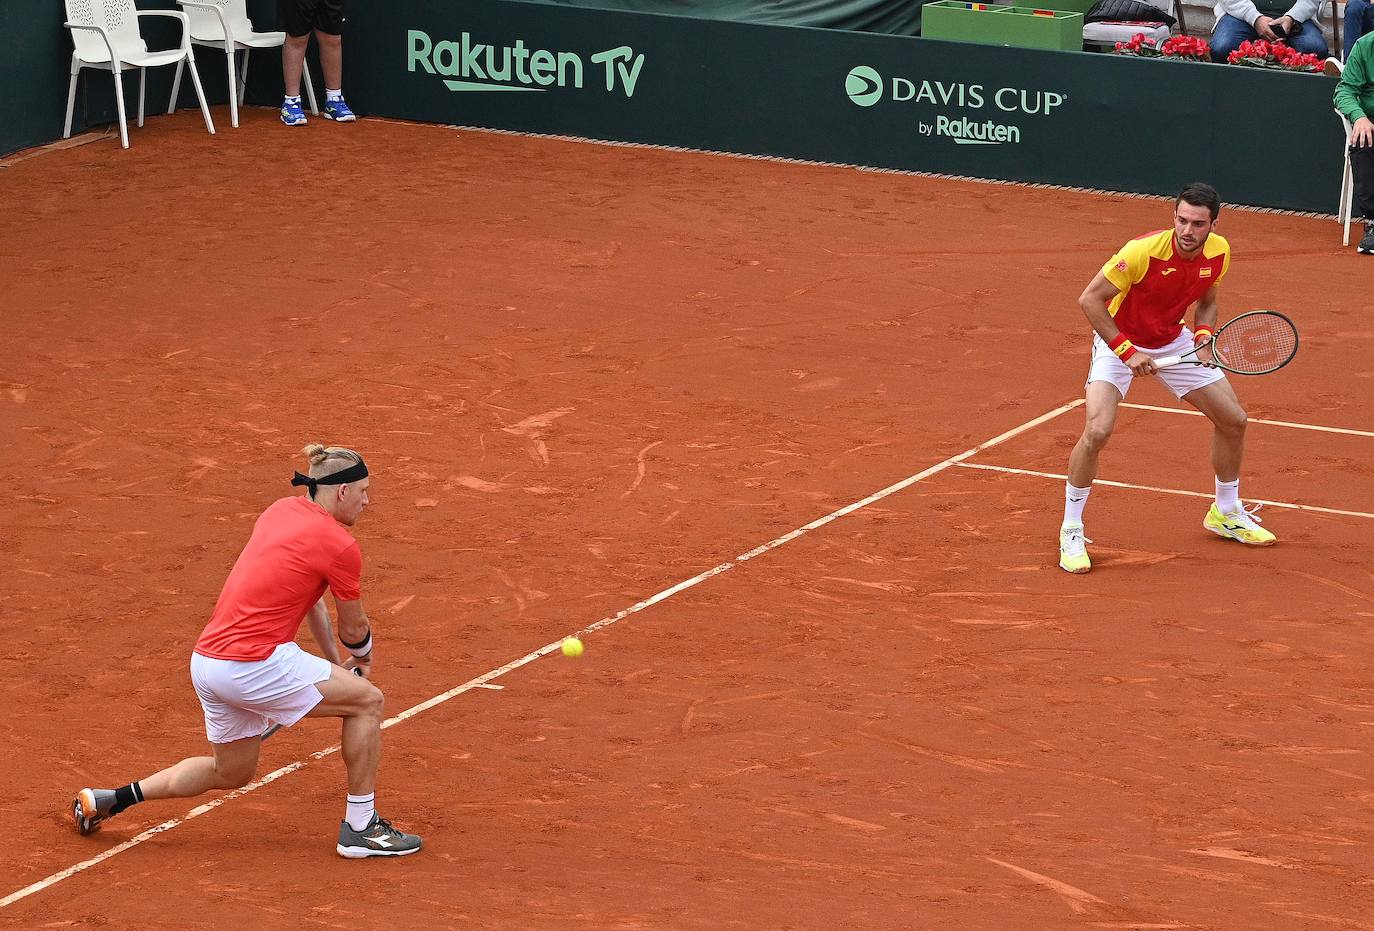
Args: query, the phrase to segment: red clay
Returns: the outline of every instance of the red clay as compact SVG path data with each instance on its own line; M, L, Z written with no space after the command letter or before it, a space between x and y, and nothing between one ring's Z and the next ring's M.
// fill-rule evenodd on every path
M0 171L0 292L6 296L0 418L10 486L0 534L8 716L5 723L6 896L197 804L147 803L80 839L64 813L74 789L137 778L204 746L187 654L258 511L283 493L306 441L340 442L361 449L374 469L373 506L360 523L367 600L379 634L377 677L394 714L1080 396L1088 350L1077 293L1121 241L1168 223L1168 203L371 122L284 131L270 111L249 110L242 128L208 138L191 114L151 120L126 153L108 141L28 159ZM547 657L386 731L380 809L427 844L403 862L347 863L331 849L343 805L343 768L335 754L0 910L0 927L902 928L1019 931L1066 928L1374 929L1371 519L1268 508L1280 546L1253 552L1204 533L1205 499L1100 487L1088 509L1096 570L1073 578L1054 566L1060 482L955 467L587 637L584 658ZM1222 314L1269 306L1294 315L1305 343L1292 367L1237 385L1253 417L1368 430L1374 423L1374 347L1367 271L1330 221L1226 211L1221 228L1236 249ZM1243 495L1374 513L1374 438L1253 425ZM1104 460L1104 479L1209 491L1206 424L1197 418L1130 409ZM1082 422L1077 409L973 458L975 463L1060 473ZM334 725L309 721L265 747L264 773L336 742ZM1145 384L1130 400L1170 406L1162 387Z

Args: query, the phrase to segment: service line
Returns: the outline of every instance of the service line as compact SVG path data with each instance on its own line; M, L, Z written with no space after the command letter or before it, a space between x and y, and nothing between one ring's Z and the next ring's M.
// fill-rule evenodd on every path
M1039 416L980 444L738 556L711 568L582 629L580 633L591 633L605 628L666 599L838 519L872 504L1082 405L1085 400L1077 399ZM231 800L252 792L306 765L306 761L296 761L272 772L257 780L193 809L179 818L170 819L92 857L31 884L0 899L0 908L6 907L98 864L194 818L209 812ZM414 706L384 721L380 727L388 728L473 689L501 689L490 684L495 679L561 649L562 638ZM339 751L336 745L310 754L311 759L321 759Z
M1374 513L1339 509L1245 497L1247 501L1274 507L1329 514L1374 519ZM1200 492L1111 481L1098 478L1094 480L1094 485L1140 490L1172 495L1211 499L1215 498L1215 492ZM1006 467L962 462L956 464L963 468L1037 477L1062 481L1067 481L1067 475Z
M1374 438L1374 432L1345 428L1324 426L1304 423L1281 421L1250 417L1247 421L1252 424L1259 424L1339 434ZM1141 410L1193 416L1205 416L1199 411L1195 410L1133 403L1121 402L1120 407Z

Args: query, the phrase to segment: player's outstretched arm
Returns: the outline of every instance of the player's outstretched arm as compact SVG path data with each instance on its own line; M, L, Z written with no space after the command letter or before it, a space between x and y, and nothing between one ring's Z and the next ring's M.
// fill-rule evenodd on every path
M320 650L321 654L324 658L337 665L342 664L331 620L323 596L319 601L311 607L307 613L307 620L312 635Z
M360 599L349 601L336 599L336 607L338 615L339 639L352 656L355 666L362 670L364 676L370 676L373 657L373 641L369 620L364 610Z
M1218 317L1217 296L1217 287L1214 285L1207 290L1194 308L1194 325L1195 343L1201 344L1208 340L1215 331ZM1209 344L1200 346L1196 353L1198 363L1209 364L1213 361L1213 352Z
M1122 349L1122 334L1112 318L1108 304L1121 290L1100 270L1080 296L1079 304L1085 316L1096 332L1121 358L1135 376L1148 375L1158 371L1148 356L1133 351L1128 340Z

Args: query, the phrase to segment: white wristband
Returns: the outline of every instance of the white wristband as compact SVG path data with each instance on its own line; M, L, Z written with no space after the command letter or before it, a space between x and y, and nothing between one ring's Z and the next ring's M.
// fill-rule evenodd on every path
M368 635L362 643L357 645L349 644L345 641L344 645L355 658L362 658L368 656L372 651L373 645L371 633L369 629Z

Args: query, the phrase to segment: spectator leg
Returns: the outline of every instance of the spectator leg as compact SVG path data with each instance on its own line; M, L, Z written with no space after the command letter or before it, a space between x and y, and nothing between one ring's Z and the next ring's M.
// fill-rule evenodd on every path
M1301 24L1299 30L1291 36L1287 44L1301 53L1312 54L1323 60L1328 54L1328 48L1324 34L1318 21L1310 20Z
M1351 147L1350 152L1354 184L1353 215L1362 218L1367 222L1374 222L1374 147Z
M1367 0L1348 0L1343 17L1343 60L1348 60L1353 45L1363 34L1374 29L1374 6Z
M1229 54L1239 48L1242 42L1257 39L1257 33L1248 25L1243 20L1224 14L1216 23L1210 42L1213 60L1224 64Z

